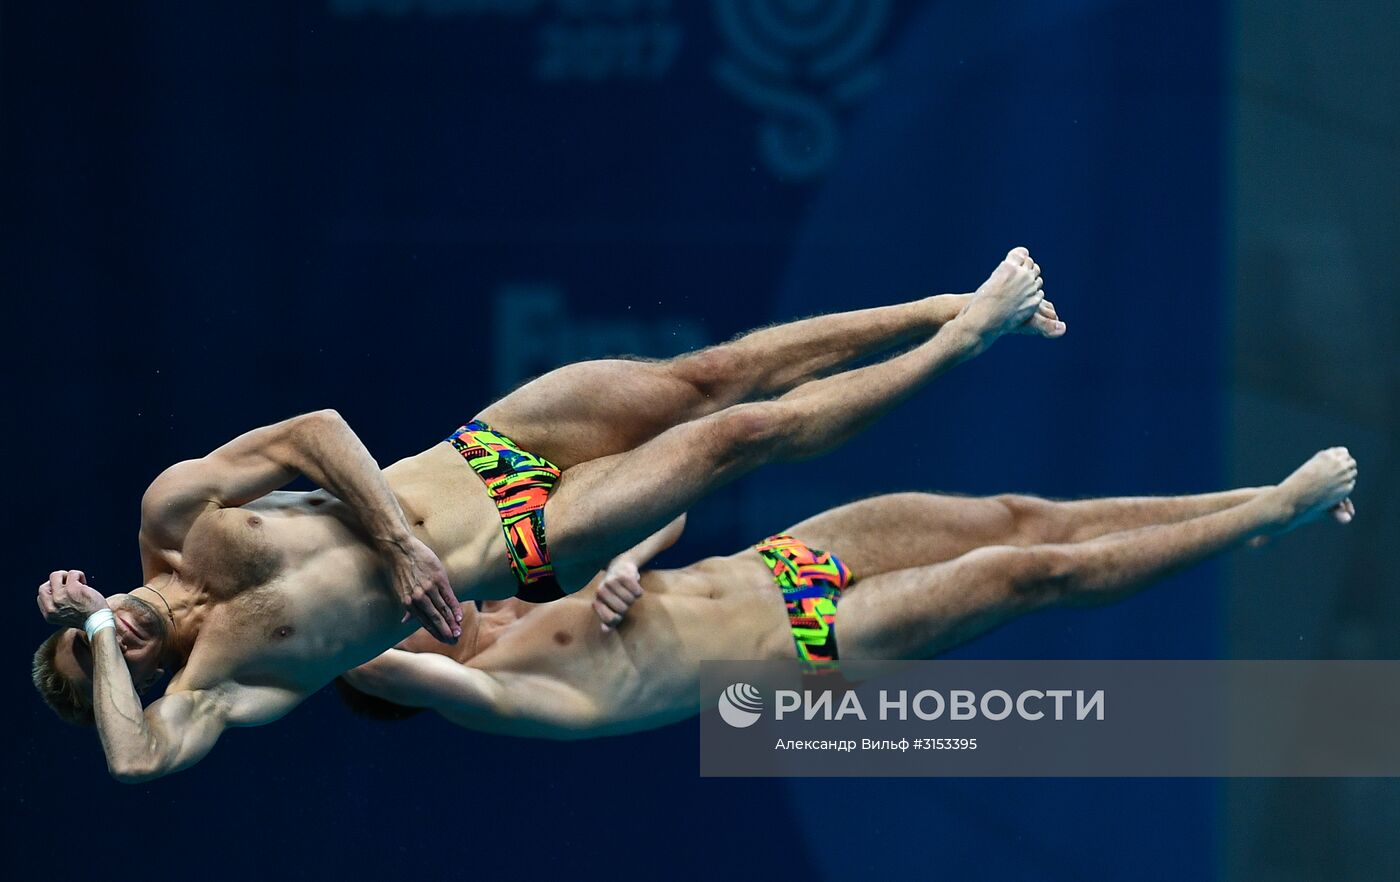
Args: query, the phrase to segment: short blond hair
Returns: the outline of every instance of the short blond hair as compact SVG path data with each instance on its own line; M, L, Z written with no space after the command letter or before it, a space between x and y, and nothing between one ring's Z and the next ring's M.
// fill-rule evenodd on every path
M89 727L95 725L94 712L89 700L75 684L56 669L54 660L59 643L65 632L61 630L53 634L40 644L33 657L32 676L33 683L45 702L60 718L73 725Z

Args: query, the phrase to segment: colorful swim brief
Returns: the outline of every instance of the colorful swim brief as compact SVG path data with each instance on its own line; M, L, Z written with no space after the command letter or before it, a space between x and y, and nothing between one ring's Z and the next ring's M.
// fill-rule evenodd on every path
M783 595L798 656L805 662L834 662L839 658L835 627L837 607L842 592L850 583L852 575L848 567L834 554L813 549L790 535L781 534L766 539L755 547L772 574Z
M519 586L517 597L528 602L541 603L559 599L565 595L555 576L545 537L544 507L561 474L561 470L546 459L524 451L511 440L480 421L475 420L463 426L446 439L459 451L468 464L482 479L498 510L513 572Z

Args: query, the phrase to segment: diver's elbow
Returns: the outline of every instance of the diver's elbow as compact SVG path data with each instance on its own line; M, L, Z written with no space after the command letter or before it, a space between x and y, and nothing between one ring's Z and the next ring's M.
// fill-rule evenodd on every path
M123 784L139 784L162 776L164 772L153 764L141 761L134 758L111 758L108 762L108 770L111 777L117 782Z

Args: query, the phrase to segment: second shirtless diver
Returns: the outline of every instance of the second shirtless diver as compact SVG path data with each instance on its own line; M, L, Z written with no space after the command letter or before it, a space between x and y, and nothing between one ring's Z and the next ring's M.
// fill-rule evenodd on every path
M1101 604L1124 598L1168 574L1250 541L1277 535L1327 515L1347 524L1355 513L1348 498L1358 471L1346 449L1336 448L1317 453L1279 485L1194 496L1051 501L1025 496L963 498L913 492L878 496L826 511L735 555L710 558L680 569L646 571L635 588L628 574L674 539L680 522L627 555L584 592L543 608L506 600L469 613L463 642L446 648L421 632L343 678L342 697L364 715L395 720L426 708L463 727L500 734L565 739L602 736L655 728L696 714L701 700L700 662L707 660L855 660L932 658L1023 614L1055 605ZM600 631L599 616L615 633Z
M492 405L444 442L381 471L339 415L324 411L252 431L200 459L177 464L159 476L142 499L142 585L104 598L78 570L55 570L35 598L47 621L61 627L34 654L34 681L47 702L66 720L96 724L110 771L119 781L142 781L186 768L207 754L226 727L262 725L277 719L343 671L369 660L410 634L406 608L440 641L461 635L459 599L522 596L544 600L585 584L606 561L658 529L708 492L762 464L816 455L841 444L929 380L1013 331L1058 337L1065 328L1044 298L1039 270L1024 249L1014 249L973 295L939 295L906 304L814 318L757 331L735 341L659 363L612 361L580 363L548 374ZM835 373L873 354L913 343L913 348L879 363ZM324 489L310 494L276 492L300 474ZM139 693L173 672L162 697L144 708Z

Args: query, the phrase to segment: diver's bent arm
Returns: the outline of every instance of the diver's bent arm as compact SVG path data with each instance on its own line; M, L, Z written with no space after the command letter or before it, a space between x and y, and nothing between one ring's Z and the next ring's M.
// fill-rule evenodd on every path
M96 725L112 778L124 783L135 783L156 778L191 765L207 754L227 724L220 706L202 693L179 692L161 699L144 709L133 685L114 630L109 628L98 632L93 641L94 674L93 695Z
M284 463L334 495L350 507L375 544L383 550L400 548L409 542L411 535L405 516L376 461L362 442L338 412L328 409L307 415L291 427Z
M331 492L351 507L368 533L380 544L394 544L410 536L403 512L384 479L375 460L336 411L328 409L301 415L244 433L201 458L180 462L165 470L148 488L142 502L142 532L155 547L178 548L188 528L199 515L212 508L240 506L281 488L302 475Z

